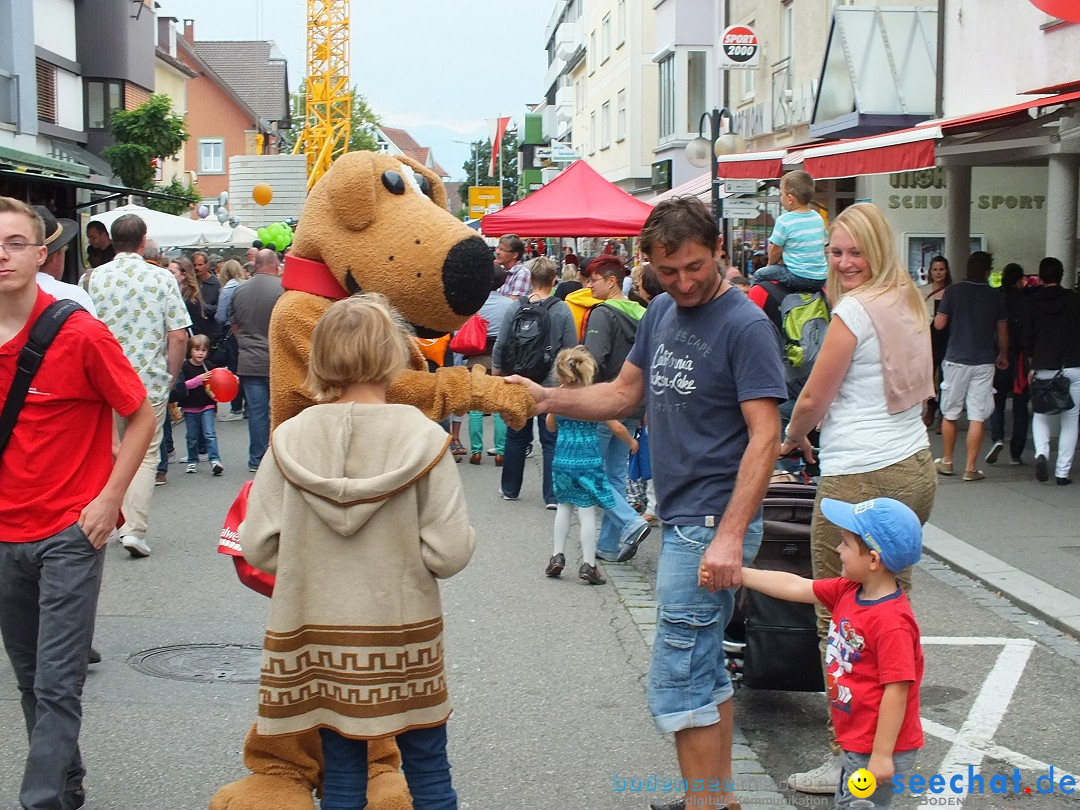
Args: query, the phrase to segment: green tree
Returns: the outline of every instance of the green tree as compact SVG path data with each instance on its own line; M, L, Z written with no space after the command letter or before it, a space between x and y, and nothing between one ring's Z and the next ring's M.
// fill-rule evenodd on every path
M153 94L147 102L132 110L115 110L110 117L110 127L116 143L102 150L102 156L107 160L117 177L128 187L148 190L153 188L154 170L152 163L153 159L163 160L177 153L189 136L183 117L172 113L170 98L163 94Z
M486 186L498 186L498 165L493 176L490 172L492 145L490 138L473 142L469 158L465 162L462 167L465 174L465 179L461 187L461 198L468 206L468 189L473 185ZM504 135L501 149L503 184L503 204L507 205L516 200L518 189L518 139L516 131L507 131Z
M376 129L382 122L371 108L366 99L354 86L352 90L352 113L350 125L350 135L348 151L375 151L377 147ZM305 123L306 79L301 81L297 92L290 95L290 109L293 128L281 132L284 143L283 151L291 152L300 136Z
M170 183L157 186L154 190L181 198L172 200L153 198L147 198L146 203L149 208L171 214L182 215L188 212L194 205L198 203L201 197L195 186L190 183L184 183L174 178Z

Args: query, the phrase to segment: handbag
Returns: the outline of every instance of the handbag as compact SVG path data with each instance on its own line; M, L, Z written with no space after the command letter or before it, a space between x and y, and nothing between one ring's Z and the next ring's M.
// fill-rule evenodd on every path
M1030 391L1032 408L1035 413L1047 415L1055 415L1074 407L1074 403L1069 390L1071 381L1063 374L1063 370L1059 370L1052 378L1034 378L1030 384Z
M488 321L477 313L470 317L450 341L451 350L465 356L474 356L484 354L487 347L487 339Z

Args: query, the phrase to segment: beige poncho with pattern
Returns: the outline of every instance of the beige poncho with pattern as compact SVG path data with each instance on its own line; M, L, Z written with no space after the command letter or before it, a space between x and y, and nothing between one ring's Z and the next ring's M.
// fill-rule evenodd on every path
M271 447L254 480L239 540L249 564L276 576L262 658L258 729L264 735L290 734L325 726L353 738L381 737L445 722L450 710L443 660L443 621L437 578L448 578L466 566L476 540L468 520L460 478L448 447L448 435L411 406L338 403L312 406L275 429Z

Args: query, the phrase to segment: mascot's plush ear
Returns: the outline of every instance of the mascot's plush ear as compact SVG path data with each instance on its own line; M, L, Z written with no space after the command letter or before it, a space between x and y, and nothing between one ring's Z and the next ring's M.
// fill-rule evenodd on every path
M320 181L329 198L333 215L342 224L352 231L362 231L370 225L376 213L376 171L373 160L373 153L358 151L344 154L336 160L331 168Z

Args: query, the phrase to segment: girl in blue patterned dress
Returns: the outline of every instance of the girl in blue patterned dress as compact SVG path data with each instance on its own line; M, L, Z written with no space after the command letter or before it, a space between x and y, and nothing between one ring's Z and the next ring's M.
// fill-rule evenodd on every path
M554 552L545 570L547 577L559 577L565 566L565 549L573 507L577 507L581 532L580 539L583 562L579 570L579 577L589 584L598 585L606 581L596 568L596 505L609 510L614 507L614 498L604 470L596 432L597 423L578 420L547 413L546 422L547 430L558 434L552 468L552 481L557 503L554 527ZM596 361L583 345L561 351L556 360L555 369L562 387L572 388L592 384L597 371ZM618 420L604 422L614 434L636 453L638 443Z

